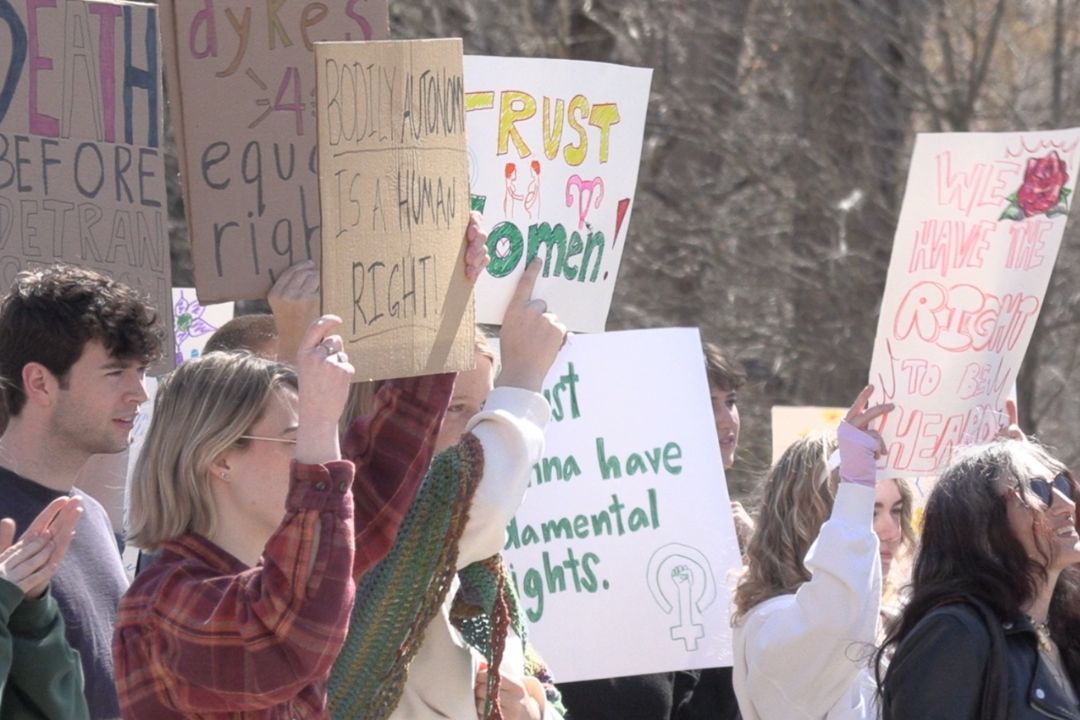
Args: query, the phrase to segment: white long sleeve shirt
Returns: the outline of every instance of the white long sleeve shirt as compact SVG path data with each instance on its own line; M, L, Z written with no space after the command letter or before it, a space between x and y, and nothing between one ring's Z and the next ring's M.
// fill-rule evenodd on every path
M458 550L458 569L500 553L505 541L505 529L523 500L532 467L541 457L544 445L544 433L550 410L542 395L517 388L503 387L491 390L483 410L471 419L466 428L478 438L484 450L484 470L472 502L469 519L461 538ZM456 576L440 611L428 626L422 643L411 664L400 702L390 720L470 719L477 717L474 689L481 658L450 623L449 612L459 586ZM511 632L501 669L504 673L521 676L525 660L515 636ZM553 717L549 708L545 718Z
M872 529L874 490L857 484L840 483L830 518L824 523L804 562L813 577L792 594L775 597L755 607L736 624L733 634L734 664L732 677L743 720L875 720L879 715L870 663L876 637L882 585L878 540Z

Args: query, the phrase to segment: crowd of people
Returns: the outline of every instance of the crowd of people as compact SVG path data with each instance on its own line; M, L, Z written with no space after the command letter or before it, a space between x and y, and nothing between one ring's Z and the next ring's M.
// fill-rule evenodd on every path
M787 449L763 480L755 513L732 504L744 566L732 600L733 666L559 684L532 643L502 551L506 525L523 501L532 466L541 456L549 410L541 386L565 340L567 330L534 293L540 262L525 270L503 319L498 360L484 339L475 347L475 369L458 373L357 384L333 316L318 316L319 276L313 263L294 265L270 291L271 315L237 317L213 336L204 353L160 379L151 422L128 487L122 541L141 550L138 574L129 582L108 513L76 484L91 456L124 452L145 394L144 376L167 342L154 309L133 289L92 271L59 265L21 273L0 303L0 369L5 422L0 447L0 718L365 718L721 720L913 720L1047 717L1080 720L1080 537L1077 533L1075 478L1057 458L1011 423L994 442L959 452L934 487L916 534L911 490L903 479L879 476L878 462L886 447L873 428L892 406L868 404L873 388L863 388L835 433L804 438ZM718 347L708 343L703 352L723 465L734 464L741 425L736 398L747 377ZM474 282L487 264L487 238L475 216L466 231L465 276ZM910 583L895 571L901 556L911 565Z

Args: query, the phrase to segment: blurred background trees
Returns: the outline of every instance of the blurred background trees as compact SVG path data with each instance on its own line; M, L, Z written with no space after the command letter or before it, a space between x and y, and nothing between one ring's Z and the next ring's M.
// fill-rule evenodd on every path
M866 380L882 291L915 132L1041 129L1080 126L1080 0L515 0L398 0L391 5L392 36L399 38L461 36L468 53L588 59L655 68L636 205L608 329L695 325L745 363L753 381L739 399L744 428L739 458L731 479L737 494L750 490L770 458L769 408L773 405L846 405ZM1022 424L1075 464L1080 458L1080 407L1075 406L1080 330L1080 218L1070 220L1044 308L1018 383ZM174 206L174 282L191 282L180 205Z

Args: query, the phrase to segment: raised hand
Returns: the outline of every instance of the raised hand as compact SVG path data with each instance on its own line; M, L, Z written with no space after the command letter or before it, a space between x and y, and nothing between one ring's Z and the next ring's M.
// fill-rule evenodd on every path
M476 281L487 266L489 261L487 247L488 233L482 229L482 217L479 212L472 211L470 216L466 231L465 272L467 279L472 282Z
M0 521L0 577L19 587L27 598L38 598L43 594L67 551L83 511L80 496L70 497L65 496L52 501L31 523L18 543L12 544L16 530L15 522L8 517Z
M891 402L870 407L869 400L875 390L870 384L860 392L837 431L840 454L840 475L842 480L872 487L876 482L876 460L887 452L884 441L878 432L869 429L870 424L876 419L885 415L896 407Z
M297 461L310 464L320 463L340 457L338 441L338 422L346 403L350 383L355 371L343 349L342 337L332 332L343 323L337 316L324 315L311 324L300 342L296 362L299 384L299 425L297 433Z
M531 299L542 265L541 260L534 260L528 265L515 290L504 316L500 337L500 348L502 369L495 385L517 387L538 392L558 353L565 341L567 330L554 314L547 312L547 304L542 298Z
M277 280L266 297L272 311L279 338L278 360L293 365L301 338L309 326L319 316L320 298L320 275L314 261L309 260L290 266Z

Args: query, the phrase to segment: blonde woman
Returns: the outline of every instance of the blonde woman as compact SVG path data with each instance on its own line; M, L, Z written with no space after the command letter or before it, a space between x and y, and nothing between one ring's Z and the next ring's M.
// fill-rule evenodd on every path
M160 387L151 426L133 478L130 520L132 542L143 549L161 551L158 560L138 577L121 601L113 643L121 710L124 718L221 718L324 717L326 677L343 641L354 592L353 463L340 459L337 425L353 370L334 331L341 319L326 315L312 324L299 347L296 370L249 355L212 353L180 366Z
M743 720L865 720L877 717L874 680L868 663L877 635L882 592L882 573L904 536L905 515L910 518L910 501L906 508L896 480L876 481L876 458L884 449L879 436L867 430L870 422L892 409L892 405L867 406L873 388L861 392L838 430L840 458L839 478L827 465L834 444L822 437L799 440L786 451L762 487L765 500L747 550L748 567L736 590L733 681Z

